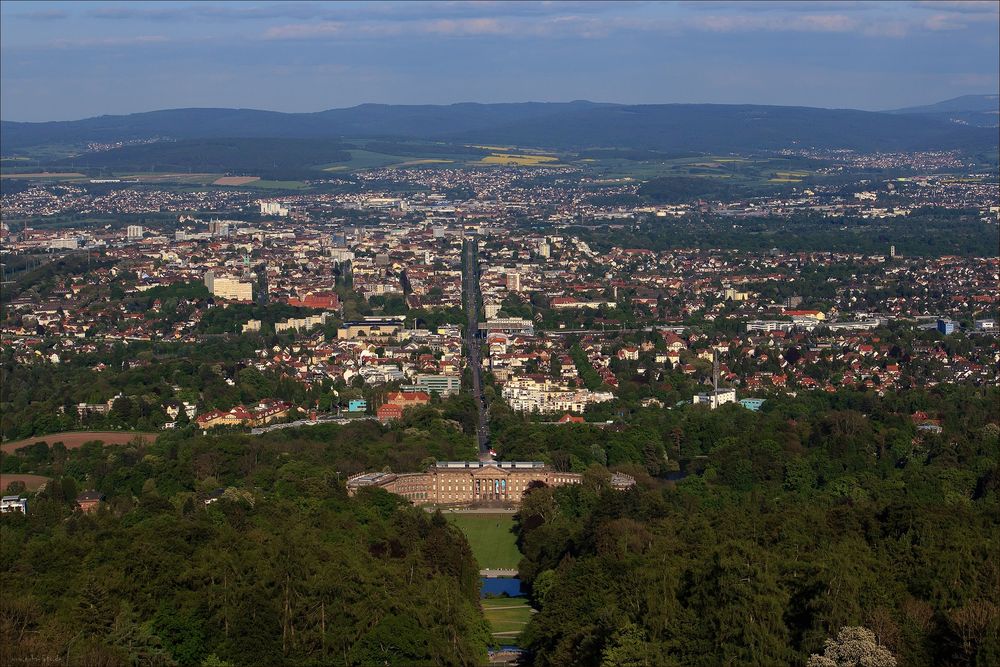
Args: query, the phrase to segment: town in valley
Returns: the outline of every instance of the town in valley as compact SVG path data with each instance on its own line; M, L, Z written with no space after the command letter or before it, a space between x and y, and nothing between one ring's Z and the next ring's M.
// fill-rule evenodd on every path
M0 20L0 665L154 667L511 665L549 667L981 667L1000 664L1000 152L1000 10L996 2L514 2L3 2Z

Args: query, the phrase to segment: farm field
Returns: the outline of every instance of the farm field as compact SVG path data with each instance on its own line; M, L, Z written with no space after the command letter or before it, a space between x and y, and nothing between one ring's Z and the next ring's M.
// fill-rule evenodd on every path
M75 432L64 432L32 437L0 445L0 451L7 454L13 453L18 449L40 442L44 442L50 445L60 441L69 449L78 448L87 442L99 440L108 445L116 445L127 444L137 437L151 441L156 439L157 433L132 431L113 431L109 432L93 431L79 431Z
M307 188L306 182L295 180L261 180L259 179L254 181L243 184L251 188L262 189L284 189L295 190Z
M346 170L351 171L389 167L395 168L418 167L430 167L448 165L462 166L469 159L469 155L453 155L447 152L447 147L443 147L440 153L430 152L425 155L398 155L362 149L350 149L351 160L343 164L334 164L326 166L323 171L329 172ZM480 164L474 161L468 164Z
M723 180L735 187L769 187L775 188L823 178L810 169L815 166L805 159L777 157L745 158L706 155L697 157L655 158L640 160L630 160L614 157L587 158L567 161L609 179L633 178L639 181L662 177L706 178Z
M516 544L515 536L513 532L513 517L509 514L446 514L447 518L464 532L473 552L475 558L481 569L517 569L521 556Z
M73 179L86 178L85 174L77 172L42 172L30 173L9 172L5 173L0 173L0 178L35 179Z
M400 167L405 167L426 165L439 164L454 164L454 160L446 159L426 158L424 159L417 159L404 162L393 166Z
M0 492L5 493L10 483L19 481L24 483L27 491L33 491L37 489L44 483L52 478L40 475L26 474L0 473Z
M253 176L226 176L218 179L213 182L213 185L232 186L238 186L262 180L259 177Z
M416 159L412 156L403 156L381 153L360 149L352 149L348 151L351 156L351 160L344 165L332 165L325 170L345 167L349 170L368 169L373 169L401 164Z
M527 154L494 153L481 159L477 164L502 165L529 166L552 165L559 162L559 157L549 155Z
M224 175L217 173L189 173L167 172L152 172L150 173L140 173L117 176L123 180L136 181L140 183L147 183L164 184L171 183L205 185L210 184Z

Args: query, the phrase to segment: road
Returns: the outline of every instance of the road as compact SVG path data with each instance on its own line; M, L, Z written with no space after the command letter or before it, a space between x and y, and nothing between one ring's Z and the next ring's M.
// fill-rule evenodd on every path
M491 461L488 418L484 399L481 375L482 369L478 328L479 319L478 312L479 291L478 268L476 257L476 239L469 239L465 244L463 251L464 272L465 276L463 288L468 319L465 339L469 366L472 378L472 392L477 405L478 416L477 439L480 461Z

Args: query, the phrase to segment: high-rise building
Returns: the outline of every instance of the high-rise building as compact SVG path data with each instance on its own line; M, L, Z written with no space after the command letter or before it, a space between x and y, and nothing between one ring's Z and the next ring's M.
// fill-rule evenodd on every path
M355 253L346 247L333 247L328 250L328 253L331 259L336 262L346 262L353 261L355 257Z
M508 291L517 292L521 291L520 273L515 272L511 272L506 274L506 288Z
M70 238L57 238L49 241L48 246L51 249L76 249L81 247L82 239L77 237L72 237Z
M127 228L127 239L131 241L141 239L144 234L144 228L139 225L129 225Z
M260 200L259 203L261 215L285 217L289 215L289 208L282 206L281 202Z
M253 301L253 286L251 282L244 282L230 276L216 275L212 270L205 273L204 282L211 294L220 298L241 301Z
M730 287L724 290L724 300L741 301L746 301L749 297L749 293L738 290Z
M211 220L208 224L208 231L213 236L229 236L229 225L227 221Z
M787 308L798 308L802 303L804 299L800 296L788 296L784 301L784 306Z
M436 392L442 397L447 397L459 393L461 386L461 377L454 375L443 375L421 374L416 377L416 381L414 387L429 394Z

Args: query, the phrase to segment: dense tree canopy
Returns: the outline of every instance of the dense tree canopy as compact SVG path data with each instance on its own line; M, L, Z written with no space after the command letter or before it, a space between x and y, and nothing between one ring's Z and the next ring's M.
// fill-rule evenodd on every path
M284 430L258 440L245 435L197 436L183 432L162 437L156 444L103 447L98 442L70 451L58 445L25 457L4 456L5 469L20 460L56 477L31 503L29 515L4 515L0 522L2 665L21 660L89 665L176 664L476 664L482 660L489 635L478 606L478 572L465 538L439 515L429 515L378 489L348 499L343 482L346 465L389 463L405 468L427 454L456 455L429 432L431 417L391 432L376 425L314 431L309 437ZM74 510L78 488L99 490L107 499L95 514Z
M675 483L640 476L640 486L626 493L613 491L599 474L586 473L584 485L530 491L518 515L521 573L541 609L522 637L539 665L633 664L637 665L802 664L845 626L871 628L879 644L906 665L988 665L1000 660L1000 610L994 600L1000 581L995 552L1000 534L997 480L999 454L996 393L976 394L950 388L940 393L877 398L861 396L774 401L768 412L757 415L737 410L683 410L668 414L662 435L676 434L675 450L690 474ZM901 414L930 402L947 424L942 436L920 436ZM570 437L560 438L559 451L576 451L582 460L593 437L574 450ZM603 440L610 453L618 436L608 432Z

